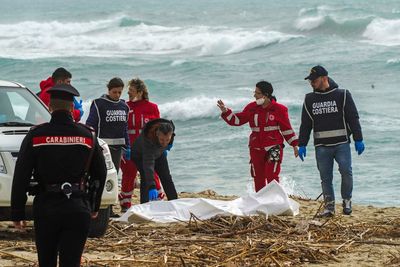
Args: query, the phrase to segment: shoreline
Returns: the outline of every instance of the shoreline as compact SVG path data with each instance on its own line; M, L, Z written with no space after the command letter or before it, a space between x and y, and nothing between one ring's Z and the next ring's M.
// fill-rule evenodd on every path
M190 223L182 222L167 224L156 224L152 223L133 225L111 222L106 234L102 239L88 239L83 256L82 266L178 266L252 266L258 266L262 261L268 266L394 266L400 264L400 208L392 207L378 208L380 207L354 205L352 216L341 215L341 205L337 203L335 217L328 219L312 219L322 202L291 197L300 204L300 214L296 216L271 216L267 219L260 216L238 218L234 217L224 217L201 221L194 219ZM19 233L9 227L12 222L0 222L0 266L35 266L36 255L31 221L27 233ZM179 197L200 197L224 200L232 200L236 196L222 196L211 190L205 190L198 193L181 192Z

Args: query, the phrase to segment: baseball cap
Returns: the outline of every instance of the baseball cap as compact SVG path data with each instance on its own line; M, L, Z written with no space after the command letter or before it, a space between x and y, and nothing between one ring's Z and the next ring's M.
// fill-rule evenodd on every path
M51 96L51 98L64 99L62 100L73 101L73 96L78 96L80 95L76 88L75 89L72 85L66 84L58 84L54 86L47 91Z
M314 66L310 71L310 74L306 77L303 79L308 80L314 80L319 77L323 76L327 76L328 75L328 71L323 67L319 65L316 65L318 66Z

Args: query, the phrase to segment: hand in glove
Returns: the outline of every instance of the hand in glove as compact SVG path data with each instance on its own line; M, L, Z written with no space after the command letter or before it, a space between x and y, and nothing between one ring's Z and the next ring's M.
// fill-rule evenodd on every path
M306 147L304 146L300 146L298 150L298 154L300 159L303 161L304 161L304 159L306 156Z
M75 97L74 98L74 109L79 110L80 112L80 117L82 117L84 112L83 109L82 104L82 100L79 101L79 103Z
M158 191L155 189L150 189L149 192L149 201L154 201L158 199Z
M361 155L365 149L365 146L362 140L360 141L355 141L355 150L357 151L358 155Z
M169 151L170 151L173 146L173 144L169 144L163 152L163 155L167 156Z
M126 160L130 160L131 156L131 149L132 148L128 147L125 149L124 158Z

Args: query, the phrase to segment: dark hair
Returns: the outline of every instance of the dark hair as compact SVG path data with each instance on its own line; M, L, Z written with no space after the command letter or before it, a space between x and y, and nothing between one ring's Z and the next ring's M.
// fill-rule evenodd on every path
M110 90L114 88L120 87L124 87L124 84L121 78L117 77L112 78L108 83L107 86L108 90Z
M273 91L273 87L272 87L271 83L270 83L266 81L261 81L256 84L256 86L259 90L260 88L261 93L265 96L266 96L270 99L274 99L276 102L276 97L272 95Z
M149 100L148 90L146 85L143 80L142 80L138 78L134 78L128 82L129 87L133 87L135 88L137 92L142 92L142 95L143 99Z
M64 68L63 67L59 67L61 68L58 68L53 72L52 77L54 83L57 83L58 81L62 81L69 78L73 78L72 77L71 73Z
M172 124L170 123L166 123L166 122L164 123L160 123L158 127L158 131L164 134L165 135L171 133L175 132L174 131L174 128Z

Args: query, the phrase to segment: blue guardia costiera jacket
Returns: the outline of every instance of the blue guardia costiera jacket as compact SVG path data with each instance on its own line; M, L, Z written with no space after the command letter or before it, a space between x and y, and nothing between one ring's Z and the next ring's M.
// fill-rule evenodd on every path
M299 137L299 146L307 146L310 136L311 130L313 130L314 146L332 146L350 142L350 136L353 135L353 140L358 141L363 140L362 132L357 109L352 97L349 91L345 89L339 89L337 84L330 78L330 88L324 92L315 91L306 95L303 106L301 123Z
M93 127L96 132L98 137L104 140L108 145L117 146L129 146L128 125L128 120L129 108L125 101L121 99L116 101L111 99L106 95L105 95L93 101L90 108L90 112L87 119L86 124Z

